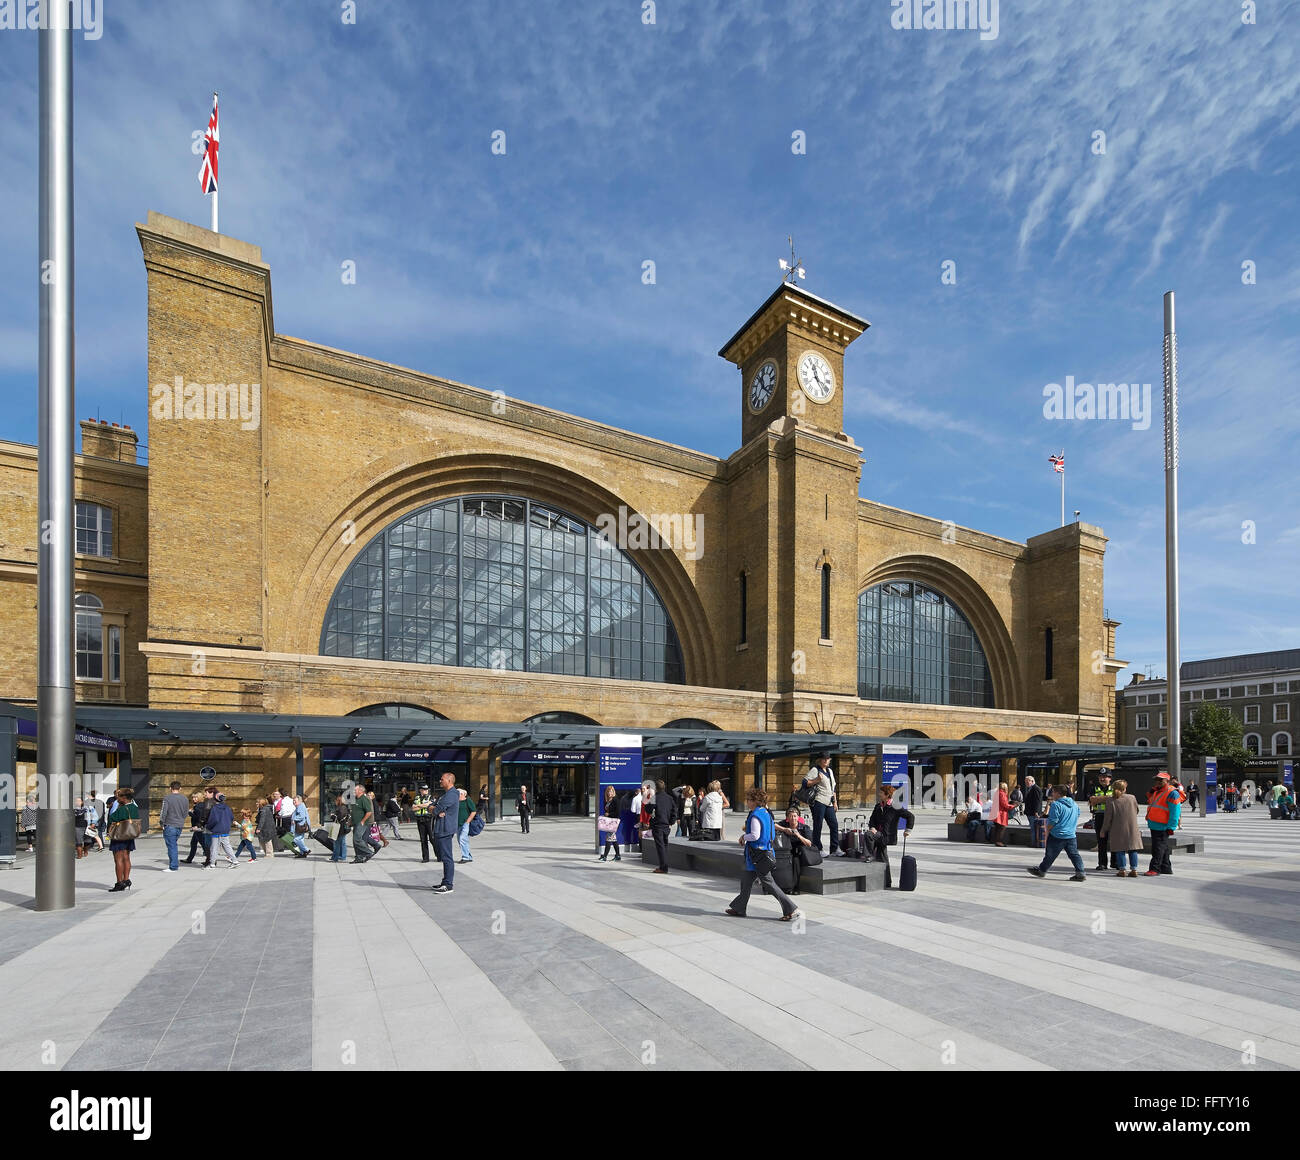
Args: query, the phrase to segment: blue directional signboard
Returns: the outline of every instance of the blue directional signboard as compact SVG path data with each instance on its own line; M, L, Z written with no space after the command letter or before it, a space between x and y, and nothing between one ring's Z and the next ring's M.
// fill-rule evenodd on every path
M619 798L628 790L635 792L644 781L642 739L640 734L598 734L597 770L598 774L598 791L595 826L597 846L603 845L598 818L603 815L607 786L613 786ZM621 846L637 841L635 821L630 816L622 816L618 839Z
M881 786L891 785L895 786L894 803L903 808L909 808L908 747L904 744L883 744L881 748Z

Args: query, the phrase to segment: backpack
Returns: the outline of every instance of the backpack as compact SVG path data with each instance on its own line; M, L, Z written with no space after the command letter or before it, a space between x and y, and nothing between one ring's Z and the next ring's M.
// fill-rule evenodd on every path
M474 837L480 834L485 826L484 818L481 812L475 814L474 818L468 824L468 832L469 836Z

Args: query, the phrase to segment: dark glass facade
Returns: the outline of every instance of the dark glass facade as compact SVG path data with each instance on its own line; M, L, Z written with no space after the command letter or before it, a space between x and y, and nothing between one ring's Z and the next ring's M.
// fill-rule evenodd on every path
M942 593L914 581L889 581L860 593L858 607L858 696L863 699L994 708L993 688L985 654L970 624L958 608Z
M521 498L477 495L428 506L391 525L366 546L339 583L326 616L321 641L322 655L677 683L684 681L678 637L654 588L630 557L585 523L551 507Z

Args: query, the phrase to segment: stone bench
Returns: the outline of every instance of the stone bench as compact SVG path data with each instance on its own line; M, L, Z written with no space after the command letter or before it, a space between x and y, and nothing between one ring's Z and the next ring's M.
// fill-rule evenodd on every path
M1193 853L1204 853L1204 837L1175 832L1170 848L1172 852ZM1032 847L1031 830L1029 824L1019 825L1008 825L1005 830L1004 840L1007 845ZM1097 837L1094 831L1079 829L1076 834L1077 847L1080 851L1096 849ZM948 841L967 842L967 827L950 822L947 827ZM1151 839L1149 832L1142 834L1143 852L1150 853ZM974 839L973 845L987 844L984 836Z
M804 868L800 876L800 892L823 895L885 890L885 863L867 863L855 858L828 858L820 866ZM690 841L684 838L670 837L668 848L668 863L671 870L697 871L738 881L743 870L744 852L737 841ZM659 865L653 841L648 836L640 842L642 863L653 866Z

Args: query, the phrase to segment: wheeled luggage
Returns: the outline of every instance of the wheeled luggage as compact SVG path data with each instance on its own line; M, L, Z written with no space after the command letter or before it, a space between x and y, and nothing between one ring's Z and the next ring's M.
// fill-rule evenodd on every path
M1045 848L1048 834L1048 819L1041 817L1031 818L1031 837L1032 845L1037 848Z
M793 857L790 838L783 834L776 834L773 840L772 851L776 862L772 874L773 880L782 891L788 892L794 889L794 878ZM763 889L764 894L771 893L764 884Z
M915 858L906 853L906 846L907 832L905 828L903 836L903 853L901 859L899 882L899 889L905 891L915 891L917 883L917 867Z
M280 844L287 850L293 852L298 851L292 834L287 833L280 836Z
M333 854L334 849L334 841L324 828L317 828L311 836Z

